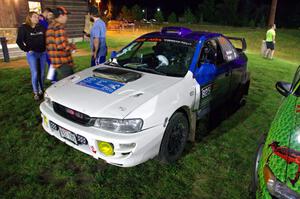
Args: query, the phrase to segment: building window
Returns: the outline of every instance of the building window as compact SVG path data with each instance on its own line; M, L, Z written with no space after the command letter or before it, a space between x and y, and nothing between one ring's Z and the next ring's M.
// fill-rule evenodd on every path
M29 11L33 11L39 13L40 15L41 11L41 2L32 1L28 1L29 9Z

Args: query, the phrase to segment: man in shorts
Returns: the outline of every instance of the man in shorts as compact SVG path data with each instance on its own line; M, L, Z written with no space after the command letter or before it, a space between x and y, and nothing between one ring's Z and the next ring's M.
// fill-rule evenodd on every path
M275 29L276 31L276 26L274 23L267 32L266 35L266 43L267 51L266 49L264 57L266 58L273 59L273 57L275 49L275 38L276 34Z
M91 7L89 12L90 14L90 20L94 23L90 31L90 45L92 54L91 61L91 66L99 65L100 64L105 62L106 57L107 53L106 36L106 27L105 23L101 20L100 15L97 8L95 7Z

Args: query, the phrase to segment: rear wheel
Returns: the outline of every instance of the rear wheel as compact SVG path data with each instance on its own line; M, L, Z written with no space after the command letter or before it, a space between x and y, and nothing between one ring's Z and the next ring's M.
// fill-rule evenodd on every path
M232 107L234 111L238 109L246 104L246 97L248 94L249 87L250 81L246 82L245 84L241 84L237 90L233 97L234 106Z
M159 160L164 163L171 163L177 160L181 155L185 147L187 140L189 129L188 119L187 118L184 113L180 112L176 112L171 118L168 124L163 137L160 148L159 156Z

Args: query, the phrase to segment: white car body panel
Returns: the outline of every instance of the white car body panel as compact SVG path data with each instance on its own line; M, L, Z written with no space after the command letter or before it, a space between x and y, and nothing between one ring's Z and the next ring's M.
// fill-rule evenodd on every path
M53 85L46 91L51 100L62 105L85 114L91 117L106 118L128 119L133 118L141 118L143 121L142 131L131 134L123 134L105 131L95 127L86 127L75 123L57 114L50 105L44 102L40 105L43 119L43 128L50 134L71 146L98 159L102 159L111 164L123 167L127 167L134 166L155 157L159 152L160 146L168 120L180 107L187 107L193 109L196 96L196 90L199 90L199 85L193 78L193 74L189 71L184 78L165 76L142 72L142 77L134 81L127 83L122 87L110 94L101 91L76 84L78 82L93 75L93 71L96 67L92 67L68 77ZM69 141L62 138L58 132L50 128L49 120L60 126L74 133L85 137L88 141L88 146L76 145ZM106 156L100 152L97 146L97 141L103 141L112 143L115 151L115 155L111 157ZM128 149L120 146L120 144L130 144L135 143L136 147ZM96 148L96 152L91 151L91 147ZM130 153L123 156L122 153Z

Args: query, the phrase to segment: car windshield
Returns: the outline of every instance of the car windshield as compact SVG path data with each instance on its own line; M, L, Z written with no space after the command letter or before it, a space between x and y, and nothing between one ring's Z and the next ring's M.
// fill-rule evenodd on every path
M296 89L295 94L296 96L300 96L300 85L299 87L300 81L300 66L299 66L296 72L293 80L292 87L293 90Z
M155 38L145 39L147 38L138 39L122 50L117 54L114 60L115 64L121 67L128 68L140 71L158 74L179 77L184 77L188 70L190 65L194 50L194 46L193 43L184 41L168 39Z

